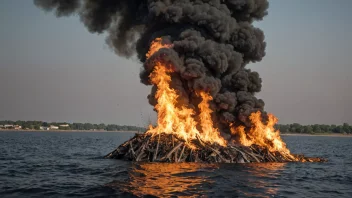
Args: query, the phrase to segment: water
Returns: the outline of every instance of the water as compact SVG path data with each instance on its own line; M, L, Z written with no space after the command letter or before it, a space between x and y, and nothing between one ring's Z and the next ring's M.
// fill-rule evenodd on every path
M118 160L104 159L102 157L123 142L134 135L130 133L87 133L79 132L75 133L59 132L0 132L0 197L133 197L137 196L154 197L181 196L230 197L352 197L352 137L334 137L284 136L285 141L293 153L301 153L311 156L318 156L328 158L329 162L325 163L279 163L257 164L161 164L153 163L135 164Z

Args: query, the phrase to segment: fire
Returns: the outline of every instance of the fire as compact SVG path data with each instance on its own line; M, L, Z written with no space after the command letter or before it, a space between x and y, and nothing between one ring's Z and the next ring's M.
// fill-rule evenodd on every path
M190 141L191 139L195 139L199 132L196 128L196 123L192 116L194 115L194 110L190 109L183 106L179 108L175 106L177 101L178 95L174 89L170 88L171 76L166 72L170 72L166 67L159 62L158 61L154 67L154 71L150 75L151 82L156 85L158 89L156 93L156 98L158 103L155 107L158 113L157 120L157 128L150 128L149 132L156 133L160 133L175 134L182 138L186 141Z
M157 91L155 96L157 100L157 104L155 108L157 111L157 126L155 127L151 126L147 133L158 134L163 133L170 134L174 134L180 138L184 139L188 143L190 143L192 139L198 138L205 142L217 143L225 147L226 142L220 135L219 131L213 127L213 123L211 119L211 114L212 112L208 104L212 97L205 92L200 92L199 94L202 99L199 105L200 112L199 117L200 119L201 131L197 129L197 123L195 119L195 111L187 106L177 104L178 95L176 91L170 87L171 79L170 73L173 72L171 65L166 65L161 61L155 61L154 70L149 76L151 83L157 86ZM162 40L159 38L152 42L150 49L146 56L150 57L161 48L169 48L173 46L169 44L162 44Z
M155 108L157 112L157 127L150 126L147 132L155 135L163 133L169 134L173 134L180 138L184 139L192 147L191 140L198 138L204 142L217 143L223 146L227 145L226 140L220 135L220 131L214 127L213 122L211 117L212 111L209 106L209 102L213 100L212 96L208 93L204 91L199 91L195 93L200 97L201 101L198 105L199 113L197 116L194 109L190 108L183 104L177 104L179 94L169 86L172 80L171 75L174 71L172 66L165 63L161 60L156 59L154 62L154 68L149 77L151 83L157 86L157 90L155 96L157 100L157 104ZM252 126L250 129L246 130L244 126L235 127L231 127L232 134L239 136L239 142L244 145L247 146L254 144L268 148L272 152L278 151L290 155L290 151L286 148L286 144L282 140L278 131L273 128L278 119L273 115L269 113L269 119L267 124L264 124L261 119L261 112L257 112L250 115L250 119ZM162 48L169 48L173 47L172 44L163 44L161 38L156 38L151 44L150 51L145 55L148 59L156 52Z
M170 48L174 45L170 44L163 44L162 42L162 38L157 38L153 41L152 42L150 48L147 54L146 55L147 58L149 58L156 52L160 49L163 48Z
M205 92L200 92L199 95L201 96L202 100L198 106L200 110L200 115L199 113L200 120L200 124L203 132L202 135L202 139L206 141L211 142L213 138L215 138L220 137L220 133L218 129L213 127L213 123L211 117L212 110L209 107L209 101L213 100L212 96L211 96ZM226 144L226 141L222 138L217 139L217 140L219 144L224 145Z
M249 118L251 122L252 126L248 131L245 131L245 127L241 126L237 127L238 128L231 127L231 131L235 136L235 134L239 135L239 142L245 146L249 146L253 144L259 145L268 148L272 152L278 151L282 153L290 154L290 152L287 148L285 143L283 141L280 136L280 132L274 129L274 125L277 123L278 119L272 114L268 114L268 122L265 126L261 119L261 114L259 111L251 114Z

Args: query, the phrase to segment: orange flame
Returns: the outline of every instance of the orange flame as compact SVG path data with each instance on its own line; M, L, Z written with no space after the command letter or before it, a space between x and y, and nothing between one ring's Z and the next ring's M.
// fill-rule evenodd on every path
M152 41L151 45L147 54L146 55L147 58L149 58L156 52L160 49L163 48L170 48L174 46L171 44L162 44L162 38L157 38L153 41Z
M237 127L238 128L231 127L232 134L237 134L239 137L239 142L244 145L247 146L254 144L266 147L272 152L278 151L281 153L291 154L290 153L289 149L287 149L286 145L283 141L280 136L280 132L274 129L274 125L277 123L278 119L272 114L268 114L268 122L266 125L262 122L261 117L261 112L252 113L249 117L252 125L249 131L245 131L245 127L241 126Z
M206 141L211 142L213 141L213 138L217 138L217 142L221 145L226 145L226 141L222 138L218 138L221 137L218 129L213 127L213 123L211 117L212 110L209 107L209 102L214 98L205 92L200 92L200 97L201 95L202 100L198 106L200 110L200 114L199 115L200 119L200 123L202 130L202 139Z
M150 126L147 132L153 135L164 133L169 134L173 134L183 139L192 147L191 141L198 138L205 142L214 143L218 143L219 145L226 146L227 142L220 134L219 130L213 126L213 122L211 117L212 111L209 106L209 102L213 100L212 96L208 93L204 91L199 91L195 94L201 98L201 102L198 104L199 114L196 116L194 109L190 108L186 105L177 103L179 95L170 85L172 79L170 74L174 72L172 65L168 65L161 60L156 59L154 62L154 68L149 77L151 83L157 86L157 90L155 96L157 100L157 104L155 108L157 111L157 127ZM250 119L252 126L249 130L245 130L244 126L235 127L231 126L231 133L239 136L239 142L244 145L247 146L254 144L268 148L272 152L278 151L290 155L290 152L281 138L279 132L274 129L277 119L274 115L269 114L269 119L267 124L264 124L261 119L261 112L257 112L250 115ZM151 44L149 51L146 55L148 59L155 53L162 48L170 48L174 46L171 44L163 44L161 38L156 38ZM199 123L194 119L198 117Z
M153 72L149 76L151 83L157 86L156 96L157 104L155 107L158 113L157 118L157 126L155 127L151 126L147 133L158 134L162 133L173 134L183 139L188 143L193 139L199 138L203 141L213 143L217 143L225 147L226 142L220 135L217 129L214 128L211 118L211 112L208 102L213 99L211 96L204 92L199 93L202 99L201 103L199 104L201 125L202 131L197 130L197 123L194 118L195 114L194 110L184 105L180 105L176 106L178 95L176 91L170 87L172 69L160 61L156 61ZM161 48L169 48L173 45L163 45L162 40L159 38L152 42L150 49L146 56L150 57Z

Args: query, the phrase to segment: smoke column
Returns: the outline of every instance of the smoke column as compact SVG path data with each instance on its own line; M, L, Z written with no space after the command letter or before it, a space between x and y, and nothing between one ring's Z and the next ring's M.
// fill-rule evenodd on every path
M255 93L260 91L262 81L258 73L246 68L246 64L262 60L265 55L265 49L266 45L263 32L252 25L253 21L260 20L267 14L268 4L267 0L34 0L35 5L47 11L53 11L58 17L78 14L82 22L91 33L99 33L108 32L107 42L117 55L129 58L136 55L143 64L140 76L141 82L147 85L151 85L148 75L153 71L154 65L150 63L154 57L162 57L164 61L170 62L173 66L175 71L172 75L172 86L180 96L178 102L184 104L198 111L197 106L199 99L195 94L197 90L203 90L209 92L214 99L211 103L211 108L214 112L212 116L215 126L219 128L223 136L228 140L231 136L229 125L250 127L249 115L254 112L261 111L264 122L267 116L263 109L264 105L263 100L255 98ZM173 44L173 48L160 50L147 60L146 56L152 40L159 37L165 42ZM151 93L148 97L150 105L155 106L156 102L155 97L156 87L152 87Z

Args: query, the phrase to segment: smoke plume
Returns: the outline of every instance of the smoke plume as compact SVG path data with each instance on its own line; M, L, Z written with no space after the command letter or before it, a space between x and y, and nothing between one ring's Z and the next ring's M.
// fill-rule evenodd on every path
M127 57L136 55L143 64L142 70L140 74L141 82L147 85L151 85L148 77L153 69L153 59L162 57L163 61L172 63L175 72L172 76L172 86L181 97L178 102L186 104L196 110L199 99L195 94L197 90L203 90L209 92L214 98L211 107L214 112L212 116L215 124L221 131L224 137L229 137L229 123L249 127L250 123L248 117L252 112L261 111L265 121L264 101L256 98L255 93L260 91L262 81L258 73L246 68L247 63L261 61L265 54L266 45L263 32L252 25L253 21L261 20L267 15L268 1L264 0L34 0L35 5L47 11L53 11L58 17L78 14L82 22L91 33L108 33L107 42L117 55ZM173 43L173 48L160 50L147 60L146 57L151 41L160 36L164 42ZM154 106L156 102L154 95L157 89L153 86L151 93L148 97L150 104Z

